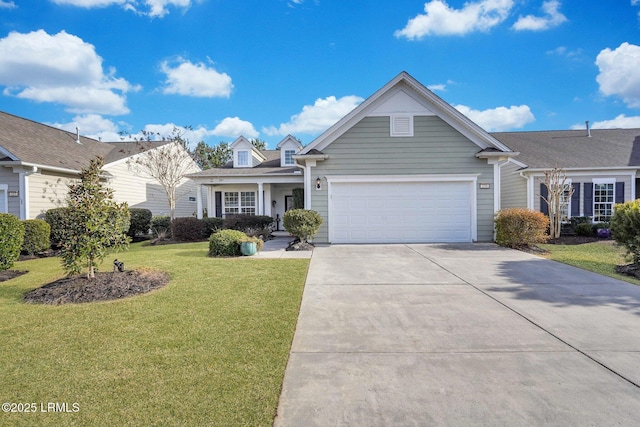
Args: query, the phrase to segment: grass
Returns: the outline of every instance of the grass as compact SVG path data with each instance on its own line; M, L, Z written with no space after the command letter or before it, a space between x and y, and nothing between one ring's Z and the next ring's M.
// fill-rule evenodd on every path
M625 260L625 252L624 248L617 246L611 241L602 241L590 243L574 245L559 245L545 244L537 245L549 252L548 258L560 262L621 280L640 285L640 280L624 275L619 274L614 271L616 266L630 263Z
M309 260L287 259L215 259L206 257L207 243L141 247L139 243L117 256L130 269L143 266L165 270L170 273L171 281L166 287L148 294L112 302L57 306L28 305L21 302L25 292L62 276L59 258L17 262L13 269L28 270L27 274L0 284L0 402L37 403L37 413L0 413L0 425L50 426L67 425L145 425L174 425L267 426L272 424L295 327ZM67 403L71 412L75 402L80 411L63 413L40 412L40 405L48 402Z

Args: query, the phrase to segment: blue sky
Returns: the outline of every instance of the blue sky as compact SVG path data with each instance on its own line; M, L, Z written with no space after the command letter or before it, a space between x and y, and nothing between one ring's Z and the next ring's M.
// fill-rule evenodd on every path
M185 135L193 145L202 139L211 145L233 140L240 135L266 140L272 149L289 132L306 144L402 71L406 71L488 131L571 129L589 119L594 127L640 127L640 0L545 1L541 0L396 0L392 1L286 0L0 0L0 110L74 131L77 125L82 134L111 141L119 139L119 132L136 135L143 129L168 135L174 126L192 126Z

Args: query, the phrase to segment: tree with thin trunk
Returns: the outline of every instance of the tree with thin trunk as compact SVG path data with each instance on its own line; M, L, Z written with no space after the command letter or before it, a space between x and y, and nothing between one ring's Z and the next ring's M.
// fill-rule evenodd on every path
M103 185L101 178L103 162L102 158L93 159L89 166L80 172L80 181L70 184L67 199L67 207L62 218L63 224L61 257L64 270L68 275L79 274L84 267L88 268L87 276L90 280L95 278L96 264L103 261L109 251L127 248L129 240L126 233L129 227L130 214L126 203L118 204L113 199L113 190Z
M544 184L547 189L547 197L541 195L543 200L547 203L550 222L550 238L555 239L559 238L561 234L562 216L567 210L568 205L574 192L574 188L567 182L567 177L563 170L557 166L552 169L545 171L545 175Z

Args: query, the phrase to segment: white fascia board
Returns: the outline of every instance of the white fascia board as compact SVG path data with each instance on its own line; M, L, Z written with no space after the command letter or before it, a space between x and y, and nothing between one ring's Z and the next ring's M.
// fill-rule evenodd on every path
M336 183L343 182L360 182L364 183L379 182L448 182L459 181L457 182L471 181L476 182L480 174L417 174L415 175L330 175L325 177L328 182Z
M2 157L8 157L13 161L19 161L19 158L14 155L9 151L3 147L1 145L0 147L0 155L2 155Z
M33 170L34 168L38 171L43 170L62 173L71 174L79 174L81 170L70 169L51 166L33 163L18 161L1 161L0 165L8 167L18 168L22 168L29 169Z
M605 167L583 168L559 168L567 174L577 175L578 174L603 175L614 173L632 174L640 170L640 167L632 166L628 166L624 167ZM548 167L550 168L529 168L520 172L525 175L534 176L544 176L544 173L554 168Z
M260 183L267 184L296 183L303 183L304 176L301 173L296 175L264 176L228 176L220 177L222 176L212 177L190 177L191 180L200 185L216 185L239 184L256 184Z

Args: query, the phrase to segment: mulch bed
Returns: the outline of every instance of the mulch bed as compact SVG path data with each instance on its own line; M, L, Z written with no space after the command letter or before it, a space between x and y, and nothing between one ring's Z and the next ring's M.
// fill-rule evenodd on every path
M96 273L95 279L91 280L87 279L85 275L64 278L28 292L23 300L28 303L59 305L69 303L82 303L120 299L145 293L165 286L169 281L168 273L152 270L133 270L122 272L104 272Z
M10 270L3 270L5 271L0 271L0 282L7 281L22 275L28 273L28 271Z
M629 264L625 265L618 265L615 269L617 273L640 279L640 266L639 266L635 264Z

